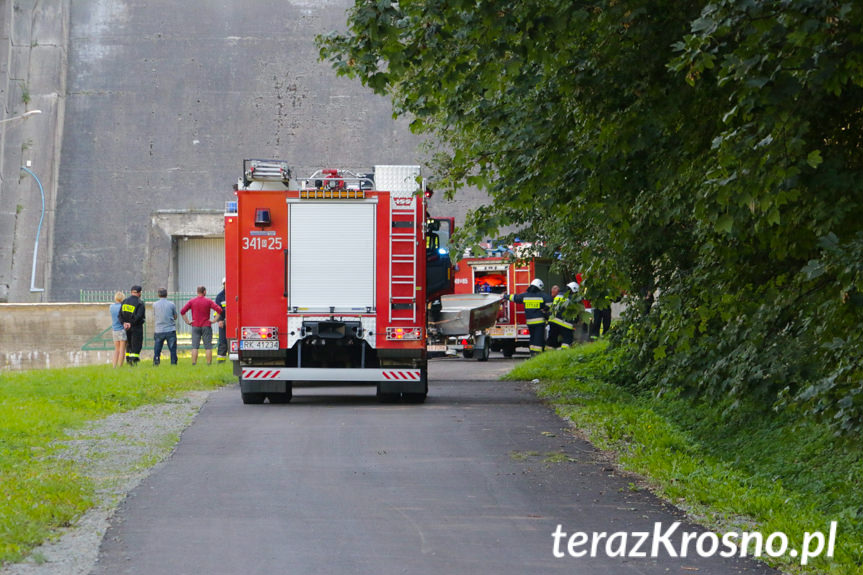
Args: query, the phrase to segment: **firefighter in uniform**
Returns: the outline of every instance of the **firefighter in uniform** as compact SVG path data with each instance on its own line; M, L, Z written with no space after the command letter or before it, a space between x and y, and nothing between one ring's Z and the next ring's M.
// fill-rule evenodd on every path
M512 302L524 304L526 323L530 334L529 345L531 356L541 353L544 349L545 343L546 315L548 311L548 307L552 300L550 296L542 291L544 284L541 279L535 278L531 282L526 292L518 294L510 294L507 299Z
M218 316L218 324L219 330L216 362L225 362L227 358L227 354L228 346L227 341L226 318L226 309L225 278L222 279L222 289L215 298L215 303L222 309Z
M552 303L549 322L548 347L556 348L560 337L561 348L569 348L573 342L573 327L572 318L583 310L583 305L577 297L579 286L577 282L573 281L566 285L564 289L559 292Z
M131 287L129 296L122 302L119 314L120 321L123 322L127 337L126 361L129 365L134 366L138 364L143 343L143 332L145 320L145 304L140 298L142 287L137 285Z

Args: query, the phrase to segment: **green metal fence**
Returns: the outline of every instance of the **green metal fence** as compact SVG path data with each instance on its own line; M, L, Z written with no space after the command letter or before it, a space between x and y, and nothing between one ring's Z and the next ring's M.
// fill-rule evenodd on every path
M105 330L89 339L83 346L81 350L110 350L114 349L111 326L109 325ZM114 302L115 291L103 290L80 290L80 303L103 303L107 306ZM178 317L177 326L177 339L178 349L191 349L191 327ZM197 293L185 292L169 293L167 299L174 302L178 313L187 301L197 296ZM152 328L151 323L154 319L150 317L144 326L144 334L143 349L153 350ZM151 303L159 299L156 291L143 291L141 297L142 301ZM217 325L214 329L214 347L219 334Z
M80 290L80 303L113 303L115 290ZM196 292L177 292L173 293L169 292L167 299L173 301L179 310L188 300L197 296ZM159 299L156 291L143 291L141 297L144 302L153 302ZM125 290L120 290L128 296L130 294Z

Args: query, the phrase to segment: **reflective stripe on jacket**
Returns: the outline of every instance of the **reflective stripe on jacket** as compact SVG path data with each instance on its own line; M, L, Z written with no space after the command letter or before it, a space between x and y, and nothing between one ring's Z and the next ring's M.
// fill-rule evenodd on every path
M510 301L524 305L526 322L528 325L545 323L548 306L552 300L550 296L544 293L534 286L530 286L527 291L519 294L510 295Z
M554 299L551 309L551 315L549 322L568 329L573 329L573 324L564 318L566 312L572 305L577 303L574 298L575 294L568 289L570 288L564 288Z
M215 303L222 309L219 315L218 320L222 321L226 319L226 299L225 290L223 289L217 295L215 299Z
M145 322L145 304L137 296L131 295L123 301L118 315L121 321L130 323L132 327L143 325Z

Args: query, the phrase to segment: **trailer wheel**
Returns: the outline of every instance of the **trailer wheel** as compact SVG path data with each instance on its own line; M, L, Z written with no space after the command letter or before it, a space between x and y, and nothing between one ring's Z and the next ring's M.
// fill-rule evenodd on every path
M481 362L488 361L490 353L490 349L487 343L483 348L481 348L478 357L477 355L477 360Z
M466 350L463 350L462 354L465 359L470 359L474 357L474 351L473 349L469 350L465 349Z
M267 396L265 393L251 392L241 392L242 400L244 404L263 404Z

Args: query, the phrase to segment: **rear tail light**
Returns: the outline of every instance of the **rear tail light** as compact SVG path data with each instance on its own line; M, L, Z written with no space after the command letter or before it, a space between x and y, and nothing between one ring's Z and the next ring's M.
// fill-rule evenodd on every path
M404 328L398 327L388 327L386 333L386 338L389 340L407 340L414 341L422 339L422 327L416 327Z
M277 339L278 335L278 329L275 327L268 326L266 327L243 327L241 330L241 340L268 340Z

